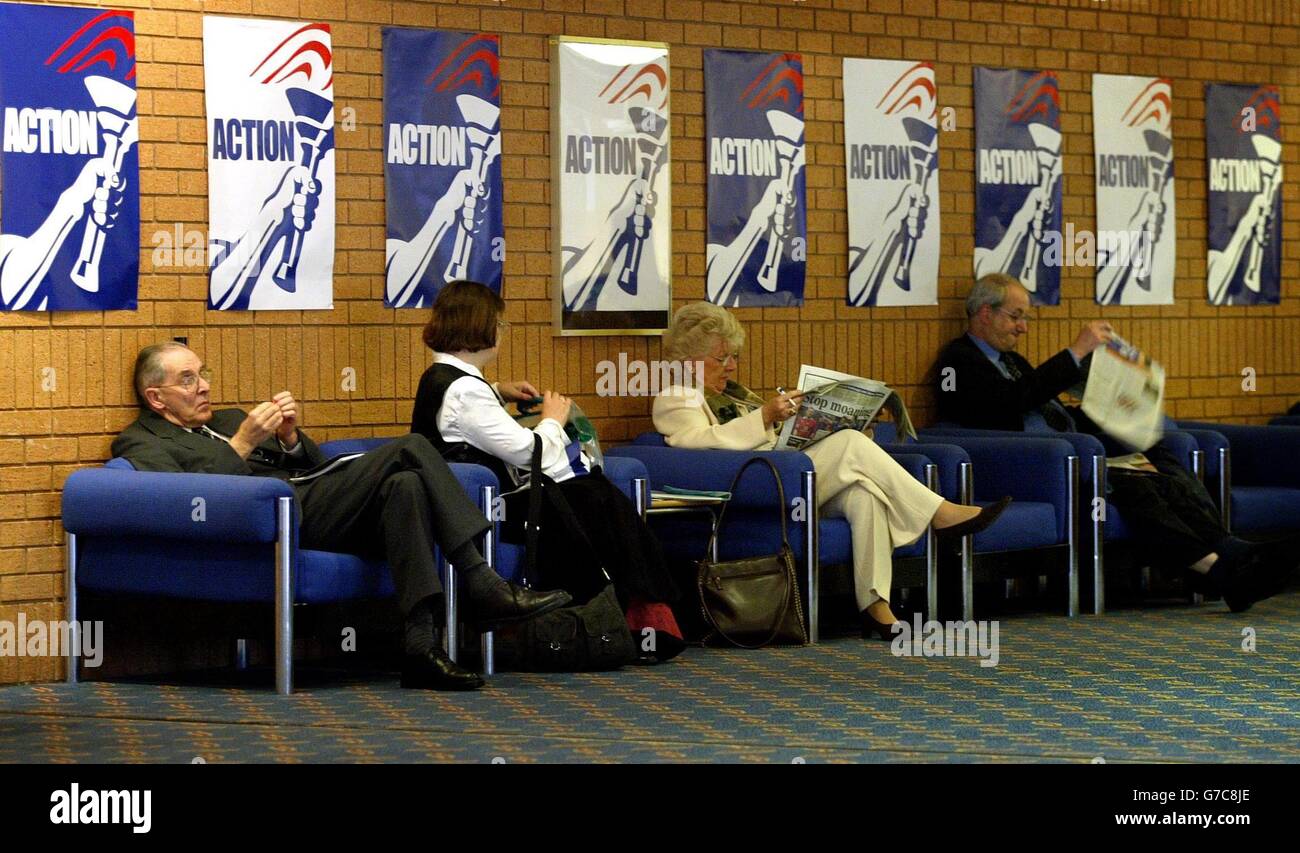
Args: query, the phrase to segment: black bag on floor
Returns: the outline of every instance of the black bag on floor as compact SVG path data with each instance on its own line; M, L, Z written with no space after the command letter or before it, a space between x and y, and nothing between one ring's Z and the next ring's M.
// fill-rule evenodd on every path
M498 634L497 652L502 668L520 671L596 671L616 669L637 659L637 648L608 575L602 568L604 586L586 602L551 611ZM564 524L568 540L582 547L600 564L592 546L558 484L541 471L541 437L535 435L528 492L528 519L526 527L526 552L523 582L528 585L539 576L539 560L566 559L566 554L538 554L544 502L550 502L545 515L553 523Z

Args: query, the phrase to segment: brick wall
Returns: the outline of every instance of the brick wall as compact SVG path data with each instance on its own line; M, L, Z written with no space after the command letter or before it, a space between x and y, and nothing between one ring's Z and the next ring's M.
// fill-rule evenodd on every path
M802 52L806 83L810 252L805 307L741 311L751 337L741 379L759 390L791 382L801 360L883 378L901 386L924 421L929 400L917 385L940 344L959 331L960 299L970 278L973 224L973 65L1056 69L1062 95L1064 221L1094 228L1090 82L1092 72L1164 75L1174 80L1178 236L1177 303L1168 307L1107 309L1104 316L1163 361L1168 371L1172 415L1260 422L1300 398L1299 301L1245 311L1205 305L1205 194L1203 85L1212 81L1280 84L1283 105L1295 103L1297 72L1286 60L1300 42L1300 14L1291 0L1020 0L1014 3L955 0L459 0L455 2L391 2L376 0L125 0L110 6L136 9L139 87L142 239L139 311L0 315L0 619L57 618L63 608L58 489L71 470L105 459L112 436L134 417L128 374L135 351L143 344L184 334L217 372L214 401L248 405L288 387L304 401L304 424L318 439L404 432L416 383L429 358L418 338L424 312L383 309L383 166L381 138L381 27L388 24L500 32L509 338L503 342L498 377L520 377L573 394L612 441L647 428L647 400L595 398L596 363L607 357L656 358L659 343L642 338L552 338L550 325L548 35L559 34L663 41L671 44L673 133L674 295L678 304L704 294L705 193L702 49L716 47ZM357 130L338 133L338 208L335 309L316 312L208 312L203 271L152 268L153 233L207 227L201 20L203 12L319 20L333 24L336 107L356 109ZM938 307L851 310L845 306L846 236L840 72L844 56L934 61L941 107L954 106L959 128L941 134L942 260ZM1097 316L1091 269L1065 268L1060 307L1040 309L1025 353L1035 361L1068 343L1080 321ZM58 661L0 656L0 683L59 677ZM1286 146L1285 237L1300 235L1298 147ZM1297 247L1286 244L1284 294L1296 286ZM1257 391L1241 391L1241 370L1256 368ZM340 390L345 367L356 369L356 392ZM55 368L55 390L42 390L44 367Z

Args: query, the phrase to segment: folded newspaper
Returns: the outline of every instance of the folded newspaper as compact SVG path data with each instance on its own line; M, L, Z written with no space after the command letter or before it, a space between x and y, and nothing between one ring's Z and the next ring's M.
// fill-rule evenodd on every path
M1094 350L1081 405L1082 409L1104 432L1138 451L1147 450L1163 438L1165 373L1163 367L1122 339L1115 336L1109 345Z
M890 412L900 434L915 439L916 433L902 398L884 383L827 369L802 364L797 386L805 391L795 415L786 420L778 437L775 449L802 449L839 430L848 429L863 431L869 427L883 408Z

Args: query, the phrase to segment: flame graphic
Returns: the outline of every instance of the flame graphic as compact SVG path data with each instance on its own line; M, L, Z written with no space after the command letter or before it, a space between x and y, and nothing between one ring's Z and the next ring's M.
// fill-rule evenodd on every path
M797 114L803 114L803 80L800 55L796 53L784 53L776 56L754 79L738 98L742 103L749 99L746 106L751 109L763 109L779 99L788 108L795 97L799 100L798 106L791 111Z
M1249 107L1255 110L1255 122L1257 130L1265 128L1273 128L1280 131L1280 97L1278 85L1265 85L1258 88L1250 97L1242 109ZM1239 133L1250 132L1243 129L1240 114L1232 116L1231 123Z
M476 34L462 41L424 81L424 85L430 85L441 76L441 81L435 87L436 91L456 90L473 86L486 93L488 99L494 99L500 92L499 69L499 36L490 34Z
M662 109L667 103L667 94L668 78L664 67L656 61L638 67L625 84L610 97L608 102L612 104L628 102L637 96L644 96L648 103L652 103L661 95L663 96L657 108ZM604 97L633 66L625 64L610 80L597 96Z
M1004 112L1010 115L1010 121L1018 123L1029 123L1037 114L1042 114L1050 125L1055 126L1059 112L1059 92L1056 74L1049 71L1041 71L1028 81L1007 106Z
M937 115L937 96L932 63L920 62L905 71L887 90L876 106L878 110L894 95L894 99L883 111L883 115L894 115L914 108L923 117L931 119Z
M47 67L58 61L63 61L56 69L59 74L83 72L102 62L112 71L118 71L119 60L127 72L121 79L130 80L135 76L134 16L131 11L106 11L82 26L50 55L44 63ZM123 19L131 24L127 26L112 19ZM77 44L85 44L78 50L73 51ZM128 71L126 62L131 62Z
M268 54L248 76L255 78L264 67L273 67L260 82L264 84L279 84L300 73L304 75L308 82L328 74L328 79L318 88L323 91L332 87L332 53L328 40L331 31L328 23L312 23L303 26L287 37ZM323 39L315 33L324 33Z
M1172 115L1172 96L1171 81L1166 78L1158 78L1150 83L1133 101L1122 116L1121 121L1127 120L1129 127L1136 127L1151 122L1165 136L1170 135Z

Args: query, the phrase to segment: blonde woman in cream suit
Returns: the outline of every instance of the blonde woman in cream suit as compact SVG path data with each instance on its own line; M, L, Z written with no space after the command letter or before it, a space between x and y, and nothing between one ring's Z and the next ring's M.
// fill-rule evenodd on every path
M950 538L977 532L991 525L1009 502L1009 497L985 509L948 502L912 477L865 433L842 429L805 449L816 470L819 510L829 517L845 517L851 529L856 599L864 635L892 639L892 626L897 620L889 605L893 549L915 542L932 522L941 537ZM665 358L687 362L703 362L703 390L676 386L665 389L654 399L653 422L670 447L751 451L774 449L779 424L796 412L801 391L775 395L766 401L735 381L745 336L742 326L727 310L703 301L679 308L665 337Z

